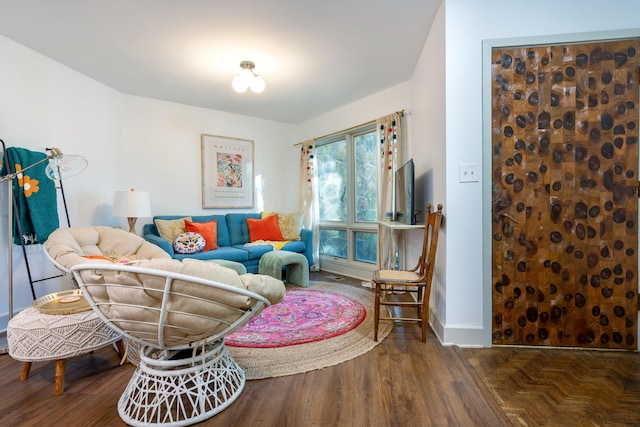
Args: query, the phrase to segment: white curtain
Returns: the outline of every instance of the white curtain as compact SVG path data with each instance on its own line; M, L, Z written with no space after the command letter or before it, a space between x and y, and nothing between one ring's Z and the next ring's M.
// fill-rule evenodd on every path
M379 166L378 215L380 221L394 219L395 213L395 173L402 161L402 144L401 113L396 112L380 118L376 120L377 130L377 135L379 143ZM388 231L386 227L379 227L378 244L378 266L381 268L393 268L393 266L389 266L390 258L388 243L391 237L387 235Z
M317 175L315 165L315 141L310 140L301 143L300 164L299 172L300 180L300 199L301 209L304 213L304 228L312 230L313 237L312 242L313 265L310 267L311 271L320 271L319 258L319 209L317 193Z

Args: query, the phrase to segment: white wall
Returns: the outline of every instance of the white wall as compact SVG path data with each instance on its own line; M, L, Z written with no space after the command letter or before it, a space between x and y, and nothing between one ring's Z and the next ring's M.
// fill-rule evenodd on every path
M297 126L296 130L298 142L321 137L328 134L334 133L369 122L396 111L405 110L405 116L406 130L402 137L405 142L409 139L411 121L413 116L410 105L411 99L411 87L409 82L404 82L344 106L321 115Z
M117 189L127 189L131 187L151 193L152 212L157 215L164 214L203 214L226 213L229 209L202 209L201 186L201 133L251 140L254 142L254 188L256 195L254 208L241 209L237 211L291 211L297 209L299 192L297 188L299 155L298 147L293 146L295 139L294 127L281 123L144 98L127 96L124 103L124 152L121 171L117 177Z
M36 151L43 151L48 147L58 147L68 154L76 153L85 155L92 165L83 174L81 178L70 179L64 182L66 193L69 197L69 208L72 225L93 224L95 207L108 202L111 190L109 176L113 173L101 165L114 164L121 154L111 148L114 141L120 140L122 136L122 95L115 91L15 43L0 36L0 56L2 63L0 70L0 136L7 146L23 147ZM0 187L0 280L0 319L0 329L5 329L8 312L7 213L7 194L8 186L5 182ZM31 304L32 300L23 259L19 246L14 249L14 312ZM27 249L34 280L54 275L58 272L44 258L40 244ZM40 296L69 286L68 282L53 280L37 284L37 295ZM60 211L61 224L64 224L64 213Z
M422 193L420 198L424 204L432 203L434 211L439 203L443 205L444 220L441 228L431 294L431 325L438 337L443 341L443 331L446 320L447 279L446 274L447 252L447 217L449 209L446 193L445 173L446 169L445 143L446 139L445 120L445 77L444 2L438 11L411 80L411 102L413 117L411 133L413 137L408 142L410 156L413 157L416 167L416 194ZM410 256L417 259L421 245L420 238L414 238L414 251Z
M459 163L476 163L481 165L483 161L482 78L482 41L488 39L545 36L615 30L638 27L640 15L640 2L628 0L615 0L604 2L598 0L517 2L510 0L445 0L446 72L445 84L446 88L446 176L447 224L446 311L444 341L470 345L490 344L490 317L483 317L483 313L491 310L490 299L483 306L482 215L491 209L490 201L482 201L482 186L491 182L459 183L458 168ZM484 172L482 181L490 181L490 173ZM485 242L484 250L490 251L491 242Z
M200 134L204 133L254 140L255 208L241 211L279 210L290 211L298 208L298 148L293 146L295 139L295 127L285 124L122 94L12 41L0 35L0 92L3 96L0 105L0 138L8 145L42 152L47 147L60 147L65 154L82 154L89 162L89 166L83 173L64 182L72 226L95 225L112 225L127 228L126 219L113 217L111 213L114 191L132 188L151 192L153 214L193 214L218 212L201 209L200 151ZM7 210L6 193L8 186L3 183L0 187L0 322L0 330L5 329L8 316ZM14 313L30 305L32 300L23 259L19 246L14 246ZM57 273L43 255L41 245L26 247L34 281ZM72 287L67 280L55 279L35 284L37 296ZM65 226L63 211L59 210L61 226ZM142 218L137 228L140 233L141 224L150 220Z

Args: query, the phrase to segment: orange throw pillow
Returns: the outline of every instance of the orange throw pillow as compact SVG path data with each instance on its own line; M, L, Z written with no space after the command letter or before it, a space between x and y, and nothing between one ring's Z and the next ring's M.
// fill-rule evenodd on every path
M194 232L202 235L206 242L205 247L201 250L204 251L213 250L218 249L217 240L217 221L213 220L208 222L193 222L186 220L184 220L186 231L190 232Z
M105 260L114 263L114 260L105 256L99 255L83 255L82 257L87 259L94 260Z
M261 240L276 241L284 241L278 222L278 214L261 219L257 219L247 218L246 220L249 231L250 242Z

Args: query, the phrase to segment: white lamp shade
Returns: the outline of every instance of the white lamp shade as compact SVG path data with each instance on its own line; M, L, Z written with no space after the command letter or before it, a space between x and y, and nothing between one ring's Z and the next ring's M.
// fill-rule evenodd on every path
M123 217L133 217L137 218L144 217L151 217L150 200L149 192L135 191L131 191L116 191L113 208L112 216Z

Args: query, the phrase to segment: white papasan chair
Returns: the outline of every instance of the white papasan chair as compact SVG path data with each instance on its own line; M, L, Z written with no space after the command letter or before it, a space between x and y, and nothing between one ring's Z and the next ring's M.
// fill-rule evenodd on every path
M253 274L240 275L234 270L214 263L195 260L180 261L165 257L153 259L128 259L126 253L103 254L112 259L106 260L96 253L94 259L76 259L70 270L74 280L80 287L89 303L104 322L140 346L139 364L118 403L118 413L126 423L135 426L184 426L204 421L229 406L242 392L245 382L245 374L228 352L224 344L224 337L246 323L268 306L282 301L286 292L283 282L269 276Z

